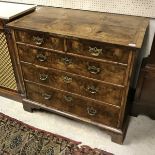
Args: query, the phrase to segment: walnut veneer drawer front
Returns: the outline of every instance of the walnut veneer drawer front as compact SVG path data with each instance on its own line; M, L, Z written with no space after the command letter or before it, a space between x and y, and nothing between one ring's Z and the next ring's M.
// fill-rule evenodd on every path
M122 97L122 95L124 88L116 86L109 85L107 84L86 78L81 77L74 74L71 74L66 72L60 71L53 69L44 68L30 64L25 63L21 62L24 79L31 81L38 82L36 83L41 83L45 85L53 87L64 90L81 95L94 99L111 104L117 105L120 106Z
M130 51L126 48L125 48L118 46L102 43L90 41L80 40L67 40L67 52L71 53L78 54L86 56L90 56L92 57L101 59L111 61L127 64L128 64L129 52Z
M19 42L30 44L37 46L48 48L52 48L51 49L63 51L64 49L64 39L62 38L57 37L49 35L50 34L38 32L32 31L27 31L29 32L16 30L15 33L16 41Z
M124 83L126 76L126 66L121 65L102 62L84 58L80 57L77 57L60 53L44 50L43 50L36 48L31 48L27 46L18 45L18 49L21 62L22 61L29 62L34 64L53 68L58 69L77 74L96 79L101 80L112 83L117 84L124 85Z
M43 86L38 85L26 82L25 84L26 86L27 94L27 98L34 101L39 102L39 103L55 109L70 113L77 116L86 118L96 122L116 127L118 122L119 108L115 108L115 107L103 104L89 100L81 98L69 93L56 90Z

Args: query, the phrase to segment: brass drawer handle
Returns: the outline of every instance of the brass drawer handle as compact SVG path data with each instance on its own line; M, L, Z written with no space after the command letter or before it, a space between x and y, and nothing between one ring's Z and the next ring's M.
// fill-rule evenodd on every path
M71 83L72 81L72 77L64 76L63 79L64 83Z
M41 45L43 43L44 39L38 36L33 36L33 42L37 45Z
M40 72L39 77L39 79L42 81L46 81L48 79L48 75L43 73L42 75Z
M98 88L97 88L93 85L89 86L85 89L88 91L92 94L94 94L98 93L99 89L98 91Z
M88 107L87 110L87 111L90 116L95 116L97 114L97 110L92 107Z
M67 57L63 57L62 59L61 57L61 61L66 65L72 64L72 59Z
M53 97L52 96L51 94L43 93L42 92L42 96L45 100L49 100Z
M64 97L65 101L70 102L74 101L73 100L72 96L66 95Z
M42 54L37 54L36 59L37 57L37 61L38 60L41 62L45 62L47 60L47 56Z
M101 69L99 67L88 65L88 68L87 68L89 72L93 74L97 74L100 73Z
M102 49L98 49L97 47L89 47L89 53L94 56L98 56L102 53Z

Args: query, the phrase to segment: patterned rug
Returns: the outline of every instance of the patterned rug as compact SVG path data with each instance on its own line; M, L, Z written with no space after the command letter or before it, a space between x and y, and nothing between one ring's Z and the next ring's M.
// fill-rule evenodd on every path
M53 134L33 127L1 113L0 114L0 155L112 155L112 154L102 150L98 149L92 149L91 147L83 145L84 146L79 146L80 142L75 141L64 137L59 135Z

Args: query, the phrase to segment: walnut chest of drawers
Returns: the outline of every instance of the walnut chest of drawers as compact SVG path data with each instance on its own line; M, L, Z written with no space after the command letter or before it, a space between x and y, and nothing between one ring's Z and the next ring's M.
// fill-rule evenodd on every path
M133 68L138 49L141 48L145 32L148 24L148 20L144 18L103 13L47 7L41 7L34 12L9 24L14 39L15 55L17 57L18 69L20 73L21 88L23 91L23 106L25 110L30 111L34 109L45 109L77 120L81 120L98 126L110 133L114 142L122 143L125 131L125 110L129 86Z

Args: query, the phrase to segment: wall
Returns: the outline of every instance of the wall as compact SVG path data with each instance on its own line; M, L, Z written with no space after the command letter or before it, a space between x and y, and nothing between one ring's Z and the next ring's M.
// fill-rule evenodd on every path
M57 7L71 8L75 9L90 10L95 11L106 12L122 14L132 15L150 17L155 17L155 0L115 0L5 0L7 1L16 2L33 4L44 5L52 6Z
M155 33L155 19L151 18L150 21L149 30L148 34L149 32L146 45L147 46L146 49L145 56L147 56L150 52L151 47L153 39L153 37Z
M132 83L133 88L136 88L136 86L138 78L141 65L142 61L143 58L148 56L150 52L152 44L153 39L155 32L155 19L151 18L150 17L150 21L149 25L148 30L146 33L143 44L142 48L140 52L140 54L138 58L138 60L136 64L135 75L133 81L133 85Z

